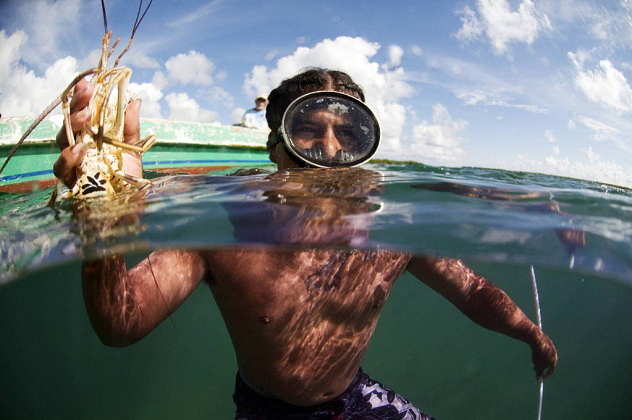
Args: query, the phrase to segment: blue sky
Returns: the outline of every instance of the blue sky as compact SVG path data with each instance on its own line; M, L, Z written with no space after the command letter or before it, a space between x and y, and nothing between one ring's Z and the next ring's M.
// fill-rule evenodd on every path
M309 66L333 67L348 72L366 91L368 101L380 117L385 135L379 156L449 166L478 166L551 173L632 186L632 88L629 81L632 76L632 0L589 1L583 0L341 1L303 1L155 0L124 63L134 70L132 89L143 98L143 117L234 123L258 94L266 94L282 80ZM96 65L103 27L99 0L6 0L0 3L0 111L4 117L38 114L78 72ZM107 0L108 18L114 37L127 38L138 4L131 0Z

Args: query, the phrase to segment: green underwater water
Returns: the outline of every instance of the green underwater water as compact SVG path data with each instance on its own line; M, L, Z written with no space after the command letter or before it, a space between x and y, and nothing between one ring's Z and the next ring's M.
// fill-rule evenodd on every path
M232 392L236 365L228 335L208 287L202 286L165 322L142 341L125 348L104 347L91 329L83 303L78 263L70 263L31 274L0 289L0 329L3 338L0 353L1 418L94 419L227 419L233 416ZM536 419L537 390L527 346L472 324L445 300L410 276L404 274L394 288L364 362L364 369L440 419ZM556 341L560 356L558 370L545 382L544 419L624 419L632 408L629 396L632 365L632 290L618 282L556 270L537 270L546 332ZM476 270L496 282L532 315L528 267L469 262Z
M271 190L263 174L253 178L263 184L244 191L244 178L212 177L196 184L191 189L148 198L140 219L109 236L86 241L86 229L74 219L67 203L51 209L42 204L50 191L0 196L3 283L0 287L0 418L232 419L232 393L236 366L230 340L208 287L202 286L165 322L140 342L125 348L104 347L91 328L82 299L79 257L104 253L113 248L127 250L130 262L137 261L148 249L176 246L213 246L247 244L232 228L229 213L264 198L258 192ZM627 419L632 406L628 396L632 381L632 351L631 227L632 195L624 188L534 174L468 168L450 169L410 165L382 164L371 168L381 173L381 191L366 198L375 207L370 246L387 246L419 253L460 257L470 266L505 290L534 320L529 265L533 263L538 280L544 329L557 344L560 359L556 373L545 382L543 419ZM407 274L395 284L363 364L367 373L390 386L439 419L536 419L537 389L527 345L476 326L440 296ZM521 198L508 202L431 190L424 187L443 182L498 188L516 195L525 191L542 193L538 198ZM587 245L569 250L554 232L565 227L586 231ZM566 215L530 211L541 203L556 199ZM336 196L324 186L320 193Z

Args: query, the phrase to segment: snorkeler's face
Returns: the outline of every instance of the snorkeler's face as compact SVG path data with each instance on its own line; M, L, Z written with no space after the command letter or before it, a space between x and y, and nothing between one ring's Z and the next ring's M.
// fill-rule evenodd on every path
M325 168L358 166L369 160L376 151L379 144L380 133L379 124L373 113L363 102L352 96L336 91L314 91L299 97L289 104L282 117L281 125L268 142L268 148L272 145L272 140L284 141L285 151L291 154L290 159L294 161L297 167L316 167Z
M318 109L311 112L306 113L305 116L295 123L292 128L292 138L294 143L297 148L301 149L306 153L313 154L316 159L341 159L341 155L345 152L349 152L354 148L355 138L353 125L346 115L330 111L326 109Z

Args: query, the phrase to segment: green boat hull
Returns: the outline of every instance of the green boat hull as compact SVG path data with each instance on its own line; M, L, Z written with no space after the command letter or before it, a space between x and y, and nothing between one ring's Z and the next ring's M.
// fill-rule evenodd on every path
M210 124L153 120L142 120L141 125L141 135L152 133L157 134L157 144L143 155L144 170L168 173L204 173L241 167L258 167L272 164L269 160L265 145L268 133L256 130ZM52 171L53 165L59 155L59 151L53 139L61 125L47 120L40 124L27 141L22 144L0 176L0 192L23 192L50 186L56 182ZM0 162L4 162L14 144L30 123L29 119L12 118L0 120Z

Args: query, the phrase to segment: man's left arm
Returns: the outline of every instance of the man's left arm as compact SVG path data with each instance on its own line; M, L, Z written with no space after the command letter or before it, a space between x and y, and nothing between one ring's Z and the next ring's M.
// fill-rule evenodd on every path
M538 377L547 377L553 372L557 364L558 358L557 351L552 341L538 326L533 323L505 292L483 277L478 275L460 260L455 259L418 256L412 258L407 269L420 280L446 298L463 313L476 323L486 328L509 336L522 341L530 345L535 372Z

